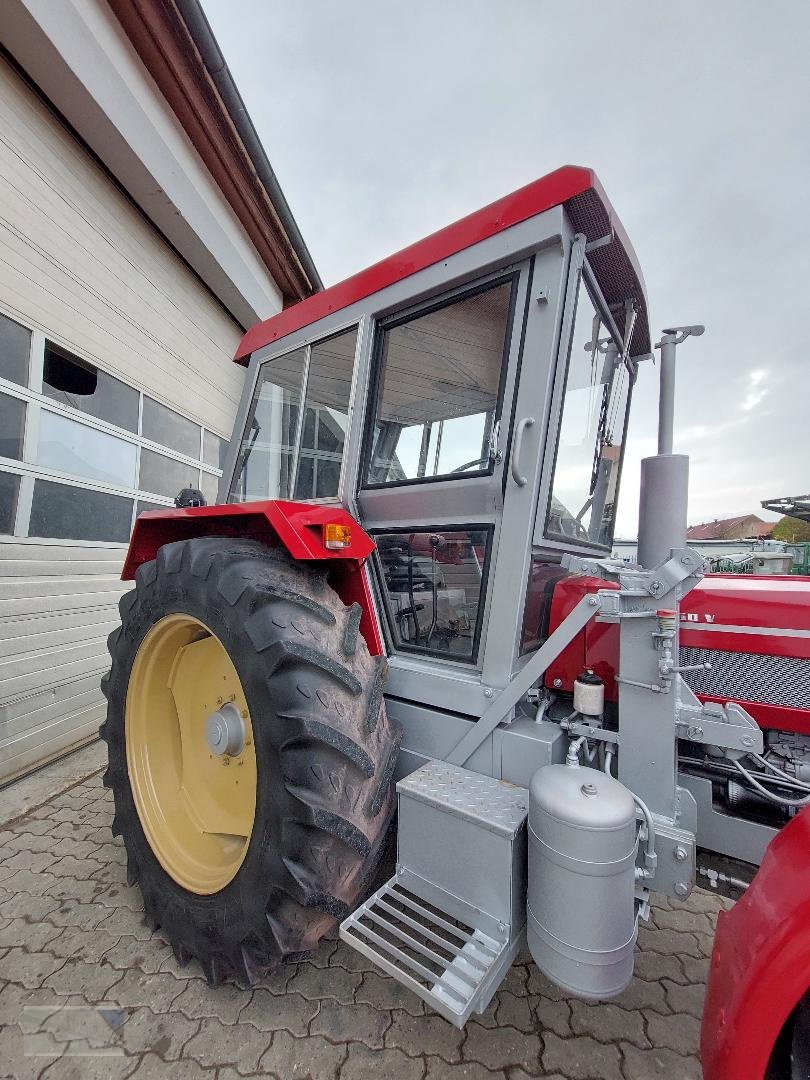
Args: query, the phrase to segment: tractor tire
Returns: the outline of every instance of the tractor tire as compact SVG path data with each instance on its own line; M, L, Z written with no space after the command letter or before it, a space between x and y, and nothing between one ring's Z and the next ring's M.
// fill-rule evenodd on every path
M359 631L360 605L345 606L320 572L254 540L202 537L168 544L137 570L135 588L120 599L121 626L109 636L111 670L101 684L109 705L100 734L109 747L105 782L116 800L113 833L124 838L129 882L140 885L147 923L162 930L180 964L196 957L212 985L230 978L247 987L282 962L299 958L354 907L374 878L395 806L393 776L401 736L387 715L383 695L387 661L371 656Z

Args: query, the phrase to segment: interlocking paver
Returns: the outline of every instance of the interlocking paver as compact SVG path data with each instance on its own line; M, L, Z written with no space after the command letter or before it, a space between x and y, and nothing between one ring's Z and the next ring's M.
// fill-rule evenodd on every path
M374 972L364 974L362 983L356 992L355 1000L359 1003L366 1003L378 1009L401 1009L414 1015L421 1015L426 1011L423 1002L393 979Z
M340 1006L331 1001L323 1001L317 1015L310 1025L310 1034L320 1034L334 1042L361 1042L373 1049L382 1049L384 1033L391 1023L391 1015L387 1012L379 1011L365 1004L356 1004L348 1006Z
M224 1025L214 1018L200 1020L200 1028L184 1047L182 1057L192 1059L205 1067L232 1065L239 1071L247 1073L257 1071L259 1060L268 1048L272 1040L270 1035L265 1032L261 1032L249 1025Z
M624 1071L626 1080L676 1080L701 1080L702 1072L697 1058L684 1056L670 1050L657 1048L646 1050L642 1050L626 1044L622 1049L624 1057Z
M386 1047L396 1048L400 1049L410 1056L435 1055L450 1063L461 1061L461 1045L464 1039L464 1033L437 1015L413 1016L400 1010L393 1012L392 1024L385 1033L384 1039Z
M428 1056L426 1060L427 1069L424 1080L504 1080L505 1074L503 1070L492 1071L475 1062L463 1062L456 1064L450 1064L440 1058ZM529 1074L524 1073L520 1070L510 1070L510 1080L521 1080L521 1076L529 1080Z
M622 1080L620 1050L614 1045L605 1045L588 1036L579 1036L565 1041L552 1033L544 1037L545 1047L542 1058L543 1067L550 1072L561 1072L570 1080ZM675 1080L676 1072L669 1080Z
M9 981L30 989L40 987L47 978L65 962L47 952L29 951L22 947L14 947L9 949L3 958L2 966L4 977Z
M663 1016L651 1012L647 1014L647 1034L653 1046L667 1048L682 1054L697 1054L699 1049L700 1021L694 1017L684 1013L670 1016Z
M567 1001L557 1001L541 996L532 996L530 1000L539 1032L551 1031L562 1037L569 1037L572 1033L570 1024L571 1012L571 1007Z
M284 1031L279 1031L274 1034L271 1046L261 1057L259 1066L262 1073L270 1073L282 1080L297 1080L295 1078L316 1077L320 1080L333 1080L337 1075L340 1066L347 1056L348 1048L343 1045L336 1045L319 1036L303 1037L295 1037Z
M377 1080L381 1077L395 1077L399 1080L422 1080L425 1070L423 1061L418 1058L410 1058L400 1050L390 1049L379 1051L371 1051L367 1047L356 1044L349 1045L347 1058L341 1069L341 1080Z
M120 840L111 837L112 801L96 775L0 830L0 1079L7 1073L16 1080L129 1080L238 1080L255 1072L282 1080L346 1080L394 1075L405 1080L511 1080L698 1080L697 1040L715 918L730 902L698 889L685 902L656 896L651 922L641 928L634 980L618 999L600 1004L572 1001L540 973L524 948L487 1009L460 1032L331 933L309 957L271 972L250 992L231 985L210 989L196 960L180 969L164 938L144 925L139 890L126 886L126 854ZM108 1044L118 1053L115 1058L78 1056ZM21 1048L24 1035L33 1049L52 1056L26 1057Z
M705 987L700 982L686 986L673 983L668 980L661 980L668 1004L673 1013L687 1013L700 1020L702 1013L705 995Z
M265 1032L285 1030L298 1035L306 1034L309 1023L318 1012L318 1001L309 1001L297 994L272 995L267 990L259 989L254 991L251 1001L239 1015L240 1025L250 1024L259 1030Z
M181 993L172 1003L172 1012L178 1012L193 1020L216 1016L223 1024L234 1024L244 1009L250 1004L251 995L232 985L225 985L211 988L203 979L189 979L181 984L183 988Z
M21 918L16 918L8 921L0 930L0 948L16 946L25 946L27 950L39 951L45 949L43 948L63 931L45 922L37 922L31 923Z
M169 1014L154 1013L149 1007L126 1009L126 1019L116 1033L120 1044L127 1054L133 1055L151 1052L157 1054L167 1061L174 1061L180 1058L182 1049L198 1031L200 1025L199 1021L193 1021L174 1011Z
M89 1003L95 1003L107 998L113 986L121 980L123 974L102 961L89 963L80 959L55 960L60 966L44 980L43 985L64 996L79 994Z
M467 1037L462 1048L463 1060L476 1062L490 1069L496 1069L508 1066L518 1066L526 1068L530 1072L537 1069L543 1045L537 1035L527 1035L511 1027L488 1029L472 1021L467 1024Z
M315 967L310 963L302 963L287 985L287 991L301 994L304 998L315 999L331 998L342 1004L352 1003L355 999L355 994L363 979L362 973L356 972L349 972L341 968L332 969Z
M650 1042L644 1031L644 1019L640 1011L624 1009L610 1002L596 1004L580 1001L572 1002L571 1027L576 1035L589 1035L601 1042L615 1042L626 1040L642 1048L650 1047Z

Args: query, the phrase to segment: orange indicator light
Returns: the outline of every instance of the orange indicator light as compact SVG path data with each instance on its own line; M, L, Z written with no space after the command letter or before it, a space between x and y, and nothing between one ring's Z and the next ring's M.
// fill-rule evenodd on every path
M341 550L347 547L351 544L351 530L349 526L343 524L333 523L325 523L323 526L323 539L324 547L328 550Z

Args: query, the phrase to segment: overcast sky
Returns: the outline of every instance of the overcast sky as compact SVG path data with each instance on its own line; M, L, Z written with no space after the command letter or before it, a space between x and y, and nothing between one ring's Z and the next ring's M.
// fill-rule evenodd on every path
M810 191L810 5L803 0L766 4L740 0L552 3L541 0L412 0L407 4L321 0L203 0L205 11L324 281L328 285L566 162L595 167L638 253L648 291L652 327L704 321L708 333L681 348L675 449L691 454L690 524L759 510L760 499L810 491L810 303ZM647 365L638 378L616 535L635 536L639 459L655 450L657 369Z

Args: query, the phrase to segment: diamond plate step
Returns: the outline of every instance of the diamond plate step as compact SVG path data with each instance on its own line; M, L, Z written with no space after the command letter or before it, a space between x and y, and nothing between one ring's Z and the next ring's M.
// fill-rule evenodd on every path
M510 941L508 926L503 935L495 937L453 918L403 887L395 876L341 924L340 937L420 998L457 1027L463 1027L472 1012L480 1012L485 1009L520 947L522 937Z

